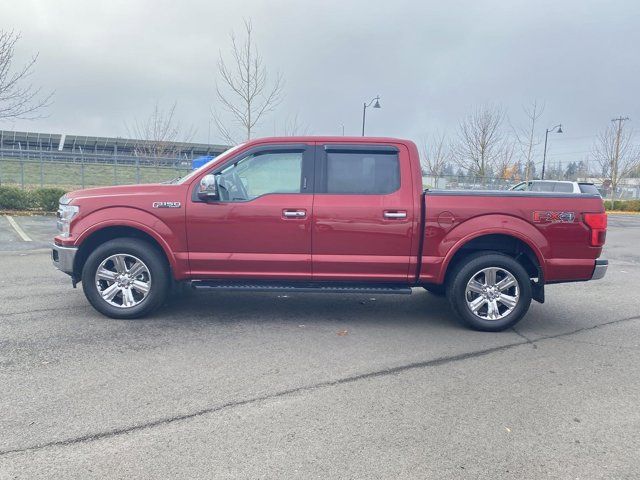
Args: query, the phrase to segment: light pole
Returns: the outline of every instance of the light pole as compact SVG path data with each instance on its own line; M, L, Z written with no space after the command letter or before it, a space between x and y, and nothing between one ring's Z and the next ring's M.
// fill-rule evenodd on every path
M544 149L543 160L541 179L544 180L545 169L546 161L547 145L548 139L548 135L550 132L555 133L563 133L561 124L555 126L550 129L548 128L546 129Z
M365 134L366 111L366 109L372 105L373 103L373 108L377 108L377 109L381 108L379 101L380 98L381 97L377 96L374 98L368 103L365 102L363 105L363 110L362 131L362 136L366 135Z

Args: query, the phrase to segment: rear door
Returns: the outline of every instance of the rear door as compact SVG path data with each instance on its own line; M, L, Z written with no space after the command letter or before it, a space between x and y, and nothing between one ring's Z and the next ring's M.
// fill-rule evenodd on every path
M398 282L403 283L408 282L415 215L414 194L408 150L402 145L359 144L353 145L321 144L317 146L315 178L316 191L313 210L313 280Z

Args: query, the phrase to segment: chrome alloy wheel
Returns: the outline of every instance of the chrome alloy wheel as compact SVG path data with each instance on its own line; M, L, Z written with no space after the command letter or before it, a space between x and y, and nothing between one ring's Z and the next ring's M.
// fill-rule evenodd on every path
M495 267L490 267L481 270L474 274L468 282L465 291L465 299L469 308L474 315L484 320L501 320L512 312L517 306L519 299L519 286L517 281L513 274L503 268Z
M113 306L123 308L133 307L141 303L149 294L151 286L151 277L149 269L141 260L134 256L126 254L116 254L105 259L99 266L95 275L96 287L103 300Z

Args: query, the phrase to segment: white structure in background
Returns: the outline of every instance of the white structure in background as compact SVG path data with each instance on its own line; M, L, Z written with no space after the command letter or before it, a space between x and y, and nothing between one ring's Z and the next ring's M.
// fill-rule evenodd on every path
M640 178L626 178L625 180L621 180L618 184L618 191L615 196L616 199L636 199L640 198ZM608 182L599 177L585 177L583 178L579 178L578 181L590 182L595 184L598 188L603 196L608 199L611 195L610 186L610 182Z

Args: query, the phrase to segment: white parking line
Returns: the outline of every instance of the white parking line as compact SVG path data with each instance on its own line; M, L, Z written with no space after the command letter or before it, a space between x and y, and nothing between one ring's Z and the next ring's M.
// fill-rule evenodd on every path
M23 241L27 242L31 242L32 240L13 218L12 216L6 215L5 216L5 217L9 223L21 238Z

